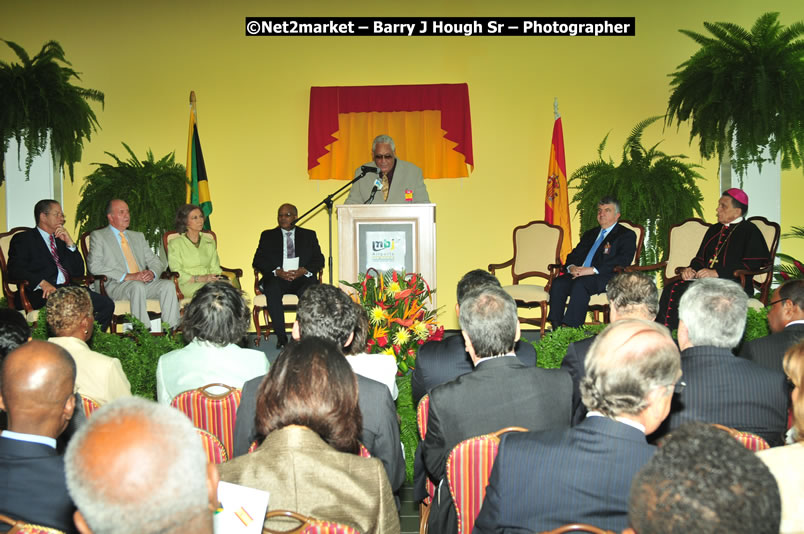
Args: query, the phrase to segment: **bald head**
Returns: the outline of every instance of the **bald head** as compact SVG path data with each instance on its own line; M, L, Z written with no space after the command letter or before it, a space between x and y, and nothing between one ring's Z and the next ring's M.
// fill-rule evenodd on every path
M74 360L64 349L54 344L42 341L31 341L10 352L3 362L0 384L0 407L8 412L9 430L55 438L65 429L74 409L74 399L73 392L75 383L76 369Z
M210 497L214 497L218 474L214 466L208 466L200 439L188 418L173 408L137 398L126 398L107 405L97 412L70 442L65 458L68 489L81 514L81 520L75 520L82 532L104 533L195 532L211 532Z
M643 423L647 427L660 424L666 415L674 385L681 375L680 354L667 329L655 322L636 319L624 319L610 325L599 335L591 347L585 362L586 375L581 382L581 393L583 402L590 411L597 410L610 417L621 416L644 417L651 406L658 409L649 415L651 420ZM655 402L660 396L662 402Z

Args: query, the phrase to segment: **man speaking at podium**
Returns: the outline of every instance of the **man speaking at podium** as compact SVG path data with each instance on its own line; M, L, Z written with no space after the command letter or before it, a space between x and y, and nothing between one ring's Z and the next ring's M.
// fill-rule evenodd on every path
M372 151L373 162L364 164L354 172L356 178L361 172L366 171L366 175L354 183L344 204L393 204L416 203L429 203L429 197L423 179L422 170L414 164L396 158L394 141L389 135L380 135L373 140Z

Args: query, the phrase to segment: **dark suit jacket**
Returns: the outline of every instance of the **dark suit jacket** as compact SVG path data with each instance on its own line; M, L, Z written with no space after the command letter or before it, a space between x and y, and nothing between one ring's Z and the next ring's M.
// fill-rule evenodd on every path
M784 372L782 364L784 353L793 345L804 338L804 324L794 324L786 327L782 332L774 333L764 337L750 341L743 346L739 356L768 369Z
M589 417L574 428L534 433L510 433L503 437L494 465L483 504L474 526L474 533L542 531L570 523L586 523L617 532L628 526L628 499L633 476L654 455L655 447L648 444L644 434L636 428L604 417Z
M25 292L34 308L41 308L47 302L41 296L41 291L33 291L43 279L55 286L57 285L58 269L49 248L45 243L37 229L33 228L17 234L12 238L9 248L8 259L8 272L11 279L29 281ZM60 262L71 277L84 275L84 261L76 246L75 251L70 251L62 239L55 239L56 247Z
M0 512L11 517L72 533L76 532L72 516L75 509L67 491L64 470L63 456L58 455L56 450L46 445L15 440L0 436ZM7 531L9 527L3 524L0 531Z
M585 357L595 339L596 335L573 343L568 346L567 352L561 364L561 369L568 371L572 379L573 385L572 410L572 418L573 424L577 424L585 419L587 411L581 400L579 388L580 381L585 375Z
M734 356L729 350L710 346L686 348L681 354L682 379L687 385L680 395L674 395L670 414L660 429L650 436L653 440L667 429L672 430L689 421L700 421L719 424L756 434L764 438L773 446L783 444L783 436L786 430L788 401L786 379L783 373L767 369L748 361Z
M618 223L607 235L596 251L592 261L592 267L596 268L600 277L605 291L605 284L613 275L615 266L627 266L632 263L636 249L636 233ZM582 266L586 256L599 235L600 227L596 227L583 234L578 244L567 257L565 264L570 265Z
M496 431L504 427L517 426L536 431L570 426L571 380L567 372L556 369L544 369L526 366L513 357L501 357L481 362L473 372L431 389L427 431L422 447L423 460L430 477L437 485L445 476L446 460L452 448L464 439ZM457 531L457 519L445 480L433 502L430 518L430 531L446 534Z
M387 386L358 374L359 405L363 418L363 427L361 437L361 442L373 456L381 460L386 471L392 490L396 493L405 481L405 464L402 453L396 409ZM264 375L247 381L243 386L241 400L237 411L234 438L234 457L246 454L251 444L256 438L255 417L256 413L257 391Z
M416 357L416 365L411 376L411 384L414 406L418 405L421 398L434 387L452 380L464 374L471 372L474 368L469 355L466 351L463 337L460 333L438 341L430 341L421 346ZM525 366L536 367L536 353L532 344L525 340L520 340L515 347L516 356Z
M253 259L253 267L259 270L263 276L270 275L274 269L283 265L283 240L281 228L277 227L272 229L263 231L260 238L259 244ZM295 227L294 243L296 254L299 258L299 266L312 273L316 273L323 269L325 261L320 249L316 234L314 231L299 227Z

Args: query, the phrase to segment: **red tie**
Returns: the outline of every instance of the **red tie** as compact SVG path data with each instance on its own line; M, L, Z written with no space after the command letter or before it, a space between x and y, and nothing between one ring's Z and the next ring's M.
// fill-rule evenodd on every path
M56 244L55 239L53 234L50 234L50 250L57 267L64 277L65 281L65 284L69 283L70 277L66 270L62 265L58 256Z

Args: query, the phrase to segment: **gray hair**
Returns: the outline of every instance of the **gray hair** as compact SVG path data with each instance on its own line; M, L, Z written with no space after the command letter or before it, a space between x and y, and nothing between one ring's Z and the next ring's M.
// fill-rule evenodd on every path
M513 352L516 339L516 333L518 321L515 302L505 291L500 288L492 286L486 286L469 293L460 304L459 321L461 328L467 334L478 357L482 358L501 355Z
M660 387L672 386L681 376L680 354L667 328L655 322L638 319L625 319L611 324L597 336L588 353L585 363L585 375L580 384L582 401L589 411L597 410L609 417L621 415L638 415L648 406L647 396L650 392Z
M644 315L650 319L654 319L658 312L658 292L654 281L648 276L638 273L621 273L611 278L606 287L606 293L610 306L616 309L618 313L631 315L636 314Z
M681 297L679 305L679 318L686 326L690 342L695 346L711 346L730 349L737 346L742 337L746 322L748 298L742 287L731 280L715 278L704 278L693 282L691 287Z
M372 153L374 153L376 148L377 144L389 144L393 153L395 154L395 144L393 140L390 136L384 134L376 137L375 138L372 143Z
M81 427L70 441L65 456L65 472L69 494L89 525L94 534L137 534L179 532L189 522L208 509L207 460L198 435L189 418L174 408L136 397L130 397L116 401L101 408ZM149 489L132 498L132 488L120 488L119 481L102 476L91 476L99 470L89 468L93 456L86 451L87 441L108 431L107 425L121 425L133 421L141 421L148 430L147 437L158 444L148 451L156 457L166 458L159 479L142 481ZM132 471L140 470L140 465L130 465Z
M243 292L226 281L216 281L205 284L197 291L184 313L181 322L184 337L188 342L197 339L209 342L218 346L224 346L240 342L246 335L251 320L250 311Z
M615 197L607 195L602 197L598 202L598 206L609 204L613 204L617 213L621 213L621 207L619 201Z

